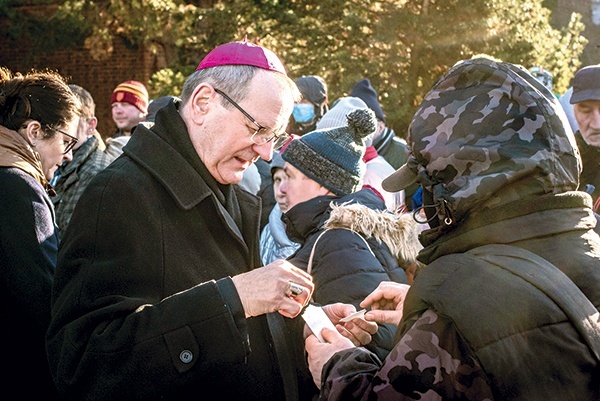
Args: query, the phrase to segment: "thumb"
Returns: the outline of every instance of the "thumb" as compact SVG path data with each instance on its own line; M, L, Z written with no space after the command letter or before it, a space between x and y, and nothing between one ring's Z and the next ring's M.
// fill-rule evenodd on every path
M365 320L369 321L373 321L380 324L392 324L396 325L401 321L402 313L398 311L384 310L370 310L365 315Z
M315 345L320 343L319 339L313 334L310 334L305 340L305 345L307 348L315 346Z
M322 335L323 339L329 343L334 343L338 338L338 336L341 337L341 334L340 334L336 331L327 328L323 328L321 332L321 337Z

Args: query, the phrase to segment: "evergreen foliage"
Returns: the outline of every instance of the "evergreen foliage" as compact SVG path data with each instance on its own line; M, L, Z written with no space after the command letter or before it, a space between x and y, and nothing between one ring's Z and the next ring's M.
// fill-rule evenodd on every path
M328 84L330 101L348 94L360 79L368 76L380 95L380 101L390 124L400 134L404 133L419 102L437 78L457 61L480 53L527 67L540 66L554 74L554 92L561 93L565 91L573 74L580 66L579 58L587 41L581 34L584 28L580 15L574 13L568 26L558 30L550 26L550 10L543 7L544 0L300 0L129 0L69 0L62 3L54 16L44 21L45 25L36 25L30 16L24 19L16 18L9 30L15 38L26 33L33 42L38 41L36 51L54 46L76 46L83 43L94 58L107 59L111 55L114 41L123 40L131 46L143 46L156 54L158 70L148 84L151 97L179 93L184 79L208 51L219 44L244 38L272 49L281 57L292 79L304 75L321 75Z

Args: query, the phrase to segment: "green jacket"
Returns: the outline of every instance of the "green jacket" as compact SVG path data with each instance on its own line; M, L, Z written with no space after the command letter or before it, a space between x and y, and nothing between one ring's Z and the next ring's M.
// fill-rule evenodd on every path
M563 311L544 293L522 279L501 268L506 259L494 254L478 255L476 247L486 244L511 244L528 250L541 256L556 266L572 279L596 307L600 310L600 238L591 229L595 224L595 218L591 212L589 198L579 193L572 192L562 195L547 195L533 203L522 201L507 205L487 214L476 216L466 221L462 229L444 236L423 251L424 258L428 265L418 276L407 297L401 333L409 329L416 319L429 309L452 320L459 335L464 338L486 373L496 400L584 400L598 399L600 367Z

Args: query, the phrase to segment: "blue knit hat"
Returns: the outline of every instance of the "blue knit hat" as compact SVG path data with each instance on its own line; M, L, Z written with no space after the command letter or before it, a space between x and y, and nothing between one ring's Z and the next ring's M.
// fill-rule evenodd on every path
M323 130L316 130L296 139L292 140L282 154L283 159L299 170L308 177L317 182L338 196L342 196L357 191L362 185L362 178L366 169L363 159L366 148L364 140L369 135L375 132L377 125L375 116L372 110L366 108L354 110L347 114L347 126Z

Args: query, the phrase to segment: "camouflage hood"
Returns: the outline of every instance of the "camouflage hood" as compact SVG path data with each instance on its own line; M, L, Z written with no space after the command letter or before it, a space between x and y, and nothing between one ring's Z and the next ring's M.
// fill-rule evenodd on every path
M408 141L411 152L407 163L384 181L383 186L387 191L399 191L417 180L433 197L433 203L442 229L455 225L471 212L482 211L535 195L563 193L577 188L581 163L575 140L563 110L553 95L523 68L510 64L483 58L460 61L442 77L427 94L414 116L409 128Z

